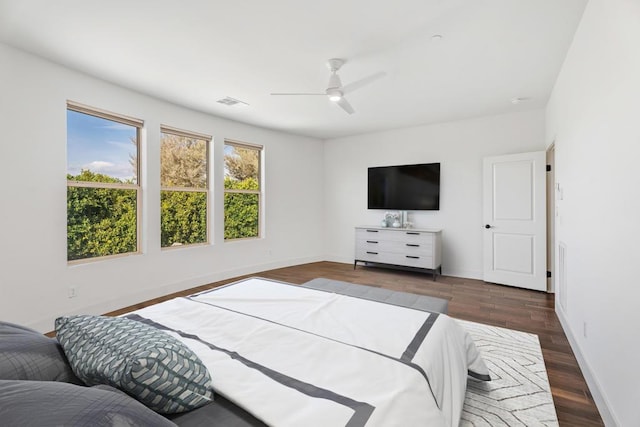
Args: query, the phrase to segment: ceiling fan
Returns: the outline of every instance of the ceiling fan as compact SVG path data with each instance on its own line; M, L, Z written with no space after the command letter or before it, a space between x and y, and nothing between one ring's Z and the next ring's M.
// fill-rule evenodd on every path
M270 93L277 96L283 95L285 96L312 95L321 95L328 96L329 100L335 103L350 115L356 112L343 95L348 94L385 76L386 72L379 72L372 75L343 86L337 72L343 66L346 61L342 59L334 58L327 61L327 66L331 73L327 87L324 93Z

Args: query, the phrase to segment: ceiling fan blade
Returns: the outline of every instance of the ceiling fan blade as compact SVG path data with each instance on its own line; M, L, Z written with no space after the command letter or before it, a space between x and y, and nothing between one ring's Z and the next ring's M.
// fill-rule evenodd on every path
M379 72L364 78L348 84L342 87L342 92L346 94L352 92L365 86L373 82L386 76L388 74L385 72Z
M353 114L355 111L353 108L343 96L342 98L335 103L339 106L346 112L349 114Z
M322 95L326 96L326 93L271 93L270 95L280 96L282 95L287 96L310 95Z

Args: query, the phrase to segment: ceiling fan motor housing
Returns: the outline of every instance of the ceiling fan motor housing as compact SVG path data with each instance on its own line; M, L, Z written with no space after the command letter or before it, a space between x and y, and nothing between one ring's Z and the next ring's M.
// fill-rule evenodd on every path
M332 73L334 73L338 71L345 62L345 60L338 58L332 58L327 61L327 66Z
M327 87L327 91L331 89L339 89L343 86L342 85L340 78L337 74L331 74Z

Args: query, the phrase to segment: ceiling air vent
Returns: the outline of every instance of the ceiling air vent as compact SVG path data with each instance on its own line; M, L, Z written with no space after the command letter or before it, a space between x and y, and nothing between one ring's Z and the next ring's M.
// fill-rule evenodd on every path
M234 98L230 97L226 97L218 100L215 102L223 104L227 106L248 106L248 104L244 102Z

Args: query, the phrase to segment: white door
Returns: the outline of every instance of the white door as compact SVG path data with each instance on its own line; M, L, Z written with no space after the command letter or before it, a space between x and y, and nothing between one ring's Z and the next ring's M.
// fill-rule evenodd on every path
M483 174L484 262L484 281L543 291L546 291L546 215L545 176L546 170L545 151L484 158Z

